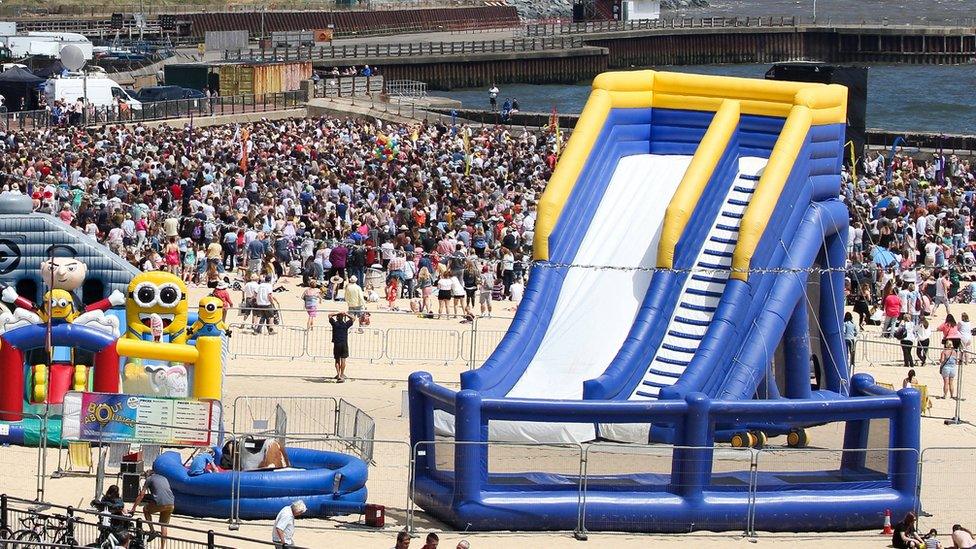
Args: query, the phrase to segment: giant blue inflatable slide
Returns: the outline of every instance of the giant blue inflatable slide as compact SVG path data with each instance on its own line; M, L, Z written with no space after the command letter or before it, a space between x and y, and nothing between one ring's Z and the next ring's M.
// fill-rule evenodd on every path
M444 521L470 529L574 529L584 522L592 529L651 531L728 530L746 515L751 529L775 531L830 531L879 527L886 509L898 515L914 508L919 438L920 397L916 390L886 391L865 374L851 376L842 330L848 210L839 198L847 90L842 86L640 71L601 74L539 204L529 283L515 318L497 349L480 368L462 374L460 392L437 385L428 373L416 372L410 379L411 441L418 449L414 471L415 503ZM756 466L755 454L740 467L718 464L716 444L755 448L782 434L788 446L805 447L815 426L832 424L842 431L831 460L796 471ZM562 444L585 449L591 444L669 450L670 468L648 462L593 474L548 470L537 445ZM495 469L494 453L510 449L522 443L526 460L519 473ZM625 450L620 460L634 460Z

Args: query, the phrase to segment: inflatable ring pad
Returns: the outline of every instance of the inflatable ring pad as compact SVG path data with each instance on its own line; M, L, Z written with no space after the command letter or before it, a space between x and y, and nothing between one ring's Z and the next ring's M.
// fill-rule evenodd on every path
M306 517L322 517L363 513L367 494L366 484L368 469L364 461L353 456L332 452L300 448L288 448L287 452L293 469L275 471L270 470L210 473L191 477L182 463L182 457L177 452L165 452L156 459L153 466L155 472L168 479L175 497L175 513L195 517L230 518L232 505L232 486L239 475L239 517L244 520L259 519L273 519L282 508L299 499L305 502L308 509ZM336 489L336 475L341 475Z

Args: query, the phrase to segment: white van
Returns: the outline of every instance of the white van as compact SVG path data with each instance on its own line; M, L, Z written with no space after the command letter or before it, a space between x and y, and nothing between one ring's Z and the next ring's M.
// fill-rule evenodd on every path
M89 103L99 108L117 106L119 98L133 110L142 110L141 102L133 98L116 82L106 77L97 75L85 77L72 75L66 77L49 79L45 84L44 93L49 105L58 100L66 103L74 103L78 98L87 97Z

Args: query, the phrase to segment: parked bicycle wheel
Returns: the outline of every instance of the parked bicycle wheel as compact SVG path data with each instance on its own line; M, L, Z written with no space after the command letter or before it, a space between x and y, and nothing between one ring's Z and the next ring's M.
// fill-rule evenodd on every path
M23 530L16 532L14 537L17 542L29 542L21 544L15 543L10 545L11 549L30 549L38 546L32 544L37 544L43 541L41 534L32 529L29 530Z

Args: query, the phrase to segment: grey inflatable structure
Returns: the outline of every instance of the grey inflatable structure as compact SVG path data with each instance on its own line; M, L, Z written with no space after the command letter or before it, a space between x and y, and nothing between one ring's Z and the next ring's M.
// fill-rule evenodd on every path
M88 271L84 284L74 297L86 305L107 297L114 289L125 293L130 280L140 271L91 237L50 215L33 212L31 198L23 194L3 191L0 195L0 283L15 287L19 295L39 304L45 289L40 272L40 264L47 259L52 245L68 245L75 251L75 258L87 265Z

